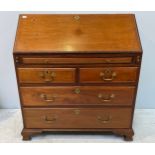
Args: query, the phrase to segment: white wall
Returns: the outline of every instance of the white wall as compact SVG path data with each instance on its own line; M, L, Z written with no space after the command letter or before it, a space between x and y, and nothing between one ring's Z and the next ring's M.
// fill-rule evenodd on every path
M18 14L14 12L0 12L0 108L18 108L19 106L19 102L17 88L15 73L13 60L12 53L16 29L17 26Z
M12 53L12 52L17 24L18 16L21 13L33 13L31 12L0 12L0 108L19 108L19 100L16 80L13 60ZM140 36L144 53L143 52L142 68L140 77L140 81L138 91L136 105L137 108L155 108L154 98L155 96L155 12L130 12L136 14L136 17L140 34ZM119 13L117 12L95 12L98 13ZM38 12L40 13L47 13L47 12ZM87 12L80 12L83 13L89 13ZM91 13L96 13L94 12L88 12ZM48 13L52 13L53 12L49 12Z
M143 49L143 56L141 72L139 86L137 100L136 107L141 108L155 108L155 104L154 100L155 94L155 12L137 12L136 15L138 26L139 31Z

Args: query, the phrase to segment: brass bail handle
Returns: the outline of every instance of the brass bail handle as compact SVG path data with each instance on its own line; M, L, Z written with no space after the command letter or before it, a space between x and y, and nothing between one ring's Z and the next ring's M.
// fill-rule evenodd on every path
M54 102L55 101L55 97L54 96L50 96L50 98L48 95L44 94L40 94L40 96L44 101L49 102Z
M110 115L107 115L103 116L97 116L97 120L101 123L106 124L104 123L109 123L112 118L112 116Z
M103 79L101 80L108 81L112 81L117 75L118 74L110 69L107 69L102 72L100 72L100 77Z
M115 94L111 94L107 96L106 94L106 96L100 93L99 95L98 93L98 98L102 99L100 100L104 102L110 102L114 97L115 99Z
M57 116L47 117L49 116L44 116L44 121L47 123L53 123L57 121Z
M44 72L40 72L39 76L46 82L50 82L54 81L55 76L56 78L56 73L52 71L42 71Z

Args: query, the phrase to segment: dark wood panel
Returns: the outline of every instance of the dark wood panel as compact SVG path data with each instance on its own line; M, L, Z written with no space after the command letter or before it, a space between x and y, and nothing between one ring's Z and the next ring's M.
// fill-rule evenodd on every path
M24 108L24 114L25 118L26 128L128 128L130 127L131 115L131 109L129 108L92 108L94 109L88 108L78 108L80 109L72 108L30 108Z
M44 106L63 105L112 105L116 106L119 105L128 106L132 106L134 97L135 89L134 87L112 86L84 86L80 87L76 86L68 87L59 86L55 87L21 87L21 95L24 107L25 106Z
M138 67L105 67L101 68L80 68L80 82L83 83L122 83L120 82L125 83L125 82L127 83L131 82L132 83L136 82L137 78Z
M75 82L75 69L73 68L18 68L18 72L19 80L20 83L71 83Z

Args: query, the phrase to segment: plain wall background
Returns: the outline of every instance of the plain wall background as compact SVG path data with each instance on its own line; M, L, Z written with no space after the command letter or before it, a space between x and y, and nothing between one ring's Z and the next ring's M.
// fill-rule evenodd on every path
M77 12L0 12L0 67L0 108L20 108L16 79L14 66L12 53L14 42L17 25L18 19L18 15L22 13L79 13ZM79 12L82 13L135 13L139 31L142 45L143 49L143 56L141 72L138 90L136 104L136 108L155 108L154 98L155 96L155 19L155 12Z

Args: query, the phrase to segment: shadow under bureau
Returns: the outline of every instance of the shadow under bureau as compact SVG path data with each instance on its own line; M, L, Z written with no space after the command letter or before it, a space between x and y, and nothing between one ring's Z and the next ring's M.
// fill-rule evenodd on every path
M46 131L67 132L111 132L125 137L125 140L132 140L133 134L132 123L133 119L135 102L139 76L142 55L142 51L134 14L114 14L108 15L94 14L88 15L84 14L76 15L40 15L24 14L19 16L19 20L14 48L14 58L22 112L24 128L22 132L23 140L29 140L32 136Z

